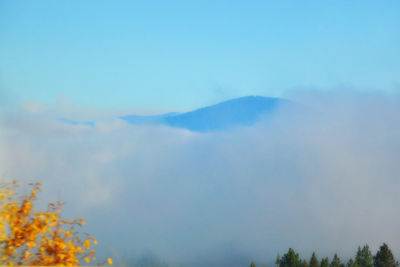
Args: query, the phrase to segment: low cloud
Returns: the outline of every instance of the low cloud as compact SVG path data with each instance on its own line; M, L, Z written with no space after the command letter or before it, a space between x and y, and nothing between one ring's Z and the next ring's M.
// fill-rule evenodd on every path
M69 108L67 114L59 109L31 103L18 110L3 112L0 133L0 174L5 178L26 181L41 180L44 185L43 200L63 199L66 203L65 216L86 218L88 224L85 230L98 237L99 241L116 251L119 257L129 259L149 251L169 262L216 266L248 264L249 259L272 262L278 252L283 253L291 246L308 258L313 249L323 256L331 256L335 251L347 257L353 254L357 246L368 242L374 251L383 242L387 242L398 257L400 253L400 216L398 212L400 177L400 97L358 93L325 93L307 92L290 97L298 105L281 109L274 117L263 120L253 127L245 127L232 131L201 134L162 126L134 126L108 116L98 116ZM60 117L77 120L81 112L81 122L92 118L96 125L72 125L60 121ZM109 253L108 248L99 248L101 253Z

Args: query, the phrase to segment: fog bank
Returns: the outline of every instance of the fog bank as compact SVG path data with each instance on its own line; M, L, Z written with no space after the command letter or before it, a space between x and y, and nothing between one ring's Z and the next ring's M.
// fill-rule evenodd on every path
M400 97L396 95L388 96L370 93L327 93L305 92L289 97L298 105L283 107L274 117L263 120L253 127L244 127L229 131L200 134L164 126L134 126L117 119L82 113L82 121L94 118L95 126L67 124L59 119L71 113L76 120L79 115L72 107L64 108L24 105L16 110L2 111L0 134L0 173L3 179L18 179L22 181L41 181L44 185L43 200L56 200L60 198L66 202L65 215L71 217L83 217L88 223L84 230L99 238L99 253L118 253L117 258L130 259L150 251L167 262L206 266L244 266L251 258L261 262L272 261L278 252L285 253L290 246L308 258L315 249L321 256L331 256L335 251L347 257L353 254L357 246L368 243L374 252L382 242L387 242L399 260L400 256L400 216L398 205L400 201Z

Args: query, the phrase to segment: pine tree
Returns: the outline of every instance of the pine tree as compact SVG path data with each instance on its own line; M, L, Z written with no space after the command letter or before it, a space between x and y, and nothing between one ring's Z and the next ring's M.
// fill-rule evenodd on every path
M279 253L278 252L275 263L277 267L281 266L280 265L281 258Z
M255 262L252 261L250 264L250 267L256 267Z
M340 259L336 253L335 252L334 257L330 265L330 267L344 267L344 264L341 263Z
M320 267L329 267L330 263L329 265L329 259L327 256L325 259L324 257L321 261Z
M355 259L355 262L358 266L363 267L373 267L373 257L368 245L366 245L361 249L359 246L357 252Z
M303 263L300 258L298 253L296 253L291 247L286 254L284 254L280 260L280 262L279 267L302 267L303 265Z
M347 267L361 267L351 258L350 258L347 264Z
M373 259L374 261L374 266L377 267L399 267L399 263L395 261L395 260L392 253L387 244L384 243L380 248L376 255L375 255Z
M320 267L320 265L315 253L316 252L313 252L309 262L309 267Z

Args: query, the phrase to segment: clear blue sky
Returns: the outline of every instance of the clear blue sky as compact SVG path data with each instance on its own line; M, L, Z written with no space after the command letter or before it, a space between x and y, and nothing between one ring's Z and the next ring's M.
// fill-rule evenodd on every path
M73 104L109 108L157 108L181 110L212 103L230 98L248 95L281 96L290 91L302 88L314 88L327 89L345 86L368 90L400 91L400 1L244 1L162 1L42 0L26 1L0 0L0 89L19 96L20 100L33 99L52 104L60 93L69 96Z

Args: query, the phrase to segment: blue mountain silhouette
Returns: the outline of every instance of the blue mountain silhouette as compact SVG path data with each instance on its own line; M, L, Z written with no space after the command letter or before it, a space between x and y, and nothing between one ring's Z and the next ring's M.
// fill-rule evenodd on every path
M139 116L133 115L120 117L122 119L133 124L162 124L174 127L182 128L198 132L205 132L231 129L240 126L247 126L252 125L258 121L262 116L271 115L283 104L287 103L288 101L283 99L258 96L247 96L245 97L237 98L195 110L190 112L182 113L170 113L152 116Z

